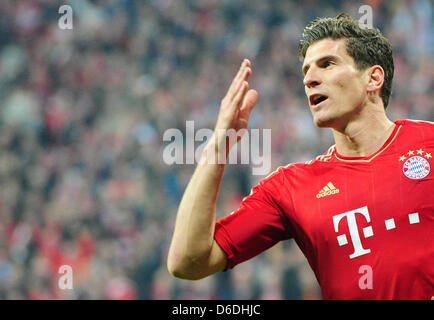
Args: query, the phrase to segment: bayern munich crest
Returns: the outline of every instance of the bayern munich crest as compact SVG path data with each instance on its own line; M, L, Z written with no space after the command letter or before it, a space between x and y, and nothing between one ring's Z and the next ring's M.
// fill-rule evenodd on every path
M429 175L431 171L431 167L428 159L432 158L431 153L426 152L421 149L415 151L409 151L407 154L400 157L400 161L405 161L402 167L402 171L405 176L410 179L415 180L423 179Z

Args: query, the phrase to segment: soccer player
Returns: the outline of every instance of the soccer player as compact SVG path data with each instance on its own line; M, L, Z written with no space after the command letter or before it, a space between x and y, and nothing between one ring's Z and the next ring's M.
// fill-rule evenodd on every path
M354 19L343 13L337 17L317 19L305 28L299 46L305 90L315 126L332 129L335 143L326 153L307 163L290 164L279 168L256 185L234 213L216 221L215 213L216 202L225 165L212 163L209 158L228 151L225 138L217 135L207 146L180 203L168 258L168 269L175 276L188 279L199 279L230 268L257 255L282 240L294 239L306 257L318 280L324 299L431 299L434 295L434 172L434 123L408 120L389 121L385 111L391 91L394 67L390 42L376 29L362 29ZM249 115L257 100L258 92L248 88L248 80L252 70L251 63L245 59L222 102L215 129L239 129L247 127Z

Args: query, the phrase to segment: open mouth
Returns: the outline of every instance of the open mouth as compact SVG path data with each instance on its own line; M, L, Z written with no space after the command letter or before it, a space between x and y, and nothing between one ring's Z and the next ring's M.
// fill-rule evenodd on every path
M324 101L328 99L329 98L325 95L319 94L315 94L311 96L310 95L309 99L311 106L316 106L323 102Z

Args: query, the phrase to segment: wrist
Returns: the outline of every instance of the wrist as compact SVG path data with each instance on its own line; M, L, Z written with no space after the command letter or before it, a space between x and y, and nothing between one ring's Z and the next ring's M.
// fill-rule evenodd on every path
M225 164L229 153L229 146L226 135L222 134L222 130L216 130L210 138L202 153L200 161L201 164Z

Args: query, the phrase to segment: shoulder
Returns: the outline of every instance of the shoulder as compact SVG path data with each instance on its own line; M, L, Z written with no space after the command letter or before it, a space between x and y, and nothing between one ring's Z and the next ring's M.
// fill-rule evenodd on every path
M411 128L416 129L425 128L429 130L434 130L434 122L421 120L404 119L400 119L395 121L395 124L400 125L401 125L406 128Z
M324 153L318 156L311 160L303 162L297 163L290 163L284 166L280 166L259 182L264 186L271 185L275 182L282 183L298 175L309 176L310 174L314 175L318 168L321 168L332 160L332 157L335 151L335 145L333 145Z
M434 122L418 120L403 119L405 120L396 120L395 124L400 126L400 131L403 132L401 136L406 140L413 142L419 142L424 141L422 142L431 144L434 143Z

